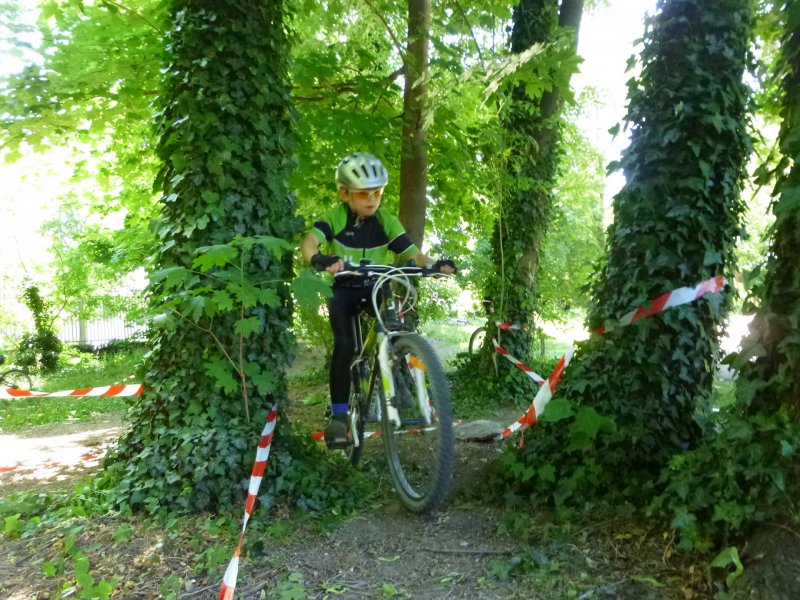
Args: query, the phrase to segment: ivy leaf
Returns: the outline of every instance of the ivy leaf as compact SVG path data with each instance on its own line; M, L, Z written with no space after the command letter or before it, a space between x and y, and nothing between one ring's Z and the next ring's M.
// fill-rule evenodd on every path
M539 468L537 472L539 479L545 482L555 482L555 469L552 464L546 464Z
M785 440L781 440L781 455L785 457L789 457L794 456L796 452L796 448L791 444Z
M703 265L708 266L722 263L722 255L719 251L707 249L704 255Z

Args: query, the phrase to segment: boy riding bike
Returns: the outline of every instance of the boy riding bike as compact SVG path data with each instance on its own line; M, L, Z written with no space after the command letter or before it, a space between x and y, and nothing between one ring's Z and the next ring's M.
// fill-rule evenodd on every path
M357 152L344 158L336 169L336 181L342 202L319 219L301 241L301 254L318 270L334 274L344 270L346 262L356 264L364 258L375 264L386 264L390 252L403 261L413 260L419 265L433 264L433 269L448 274L456 273L455 264L449 260L436 261L421 252L409 237L398 219L380 206L383 192L388 180L388 172L378 158L369 153ZM350 370L355 348L354 334L351 328L351 317L363 310L372 311L370 299L374 283L355 278L337 277L333 283L333 295L327 303L333 338L333 347L329 378L332 417L324 433L326 443L330 449L346 447L349 442L347 413L349 408L350 384ZM327 255L320 253L321 244L326 244Z

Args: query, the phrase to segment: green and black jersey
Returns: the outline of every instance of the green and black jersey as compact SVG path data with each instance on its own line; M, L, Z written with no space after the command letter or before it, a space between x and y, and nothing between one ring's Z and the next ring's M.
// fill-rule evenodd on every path
M374 264L387 264L389 251L405 261L418 252L418 248L412 242L398 219L380 206L373 217L360 218L342 201L338 206L326 213L320 220L316 221L310 231L319 241L321 245L326 244L327 253L342 257L347 262L356 264L363 258L369 259Z

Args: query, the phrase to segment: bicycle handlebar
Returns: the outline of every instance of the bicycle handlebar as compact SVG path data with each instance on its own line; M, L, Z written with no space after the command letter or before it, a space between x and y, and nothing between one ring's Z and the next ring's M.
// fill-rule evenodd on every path
M365 263L363 262L357 265L345 262L345 266L343 270L334 274L334 277L347 276L373 277L388 274L393 274L426 277L451 277L450 275L434 271L430 268L426 267L420 267L415 265L401 266L384 265Z

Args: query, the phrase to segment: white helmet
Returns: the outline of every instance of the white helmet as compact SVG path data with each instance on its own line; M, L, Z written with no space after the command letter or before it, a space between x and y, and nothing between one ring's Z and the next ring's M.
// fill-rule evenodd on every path
M356 152L344 158L339 164L336 171L336 178L338 186L343 186L351 190L360 190L384 187L388 181L388 172L380 160L372 154L364 152Z

